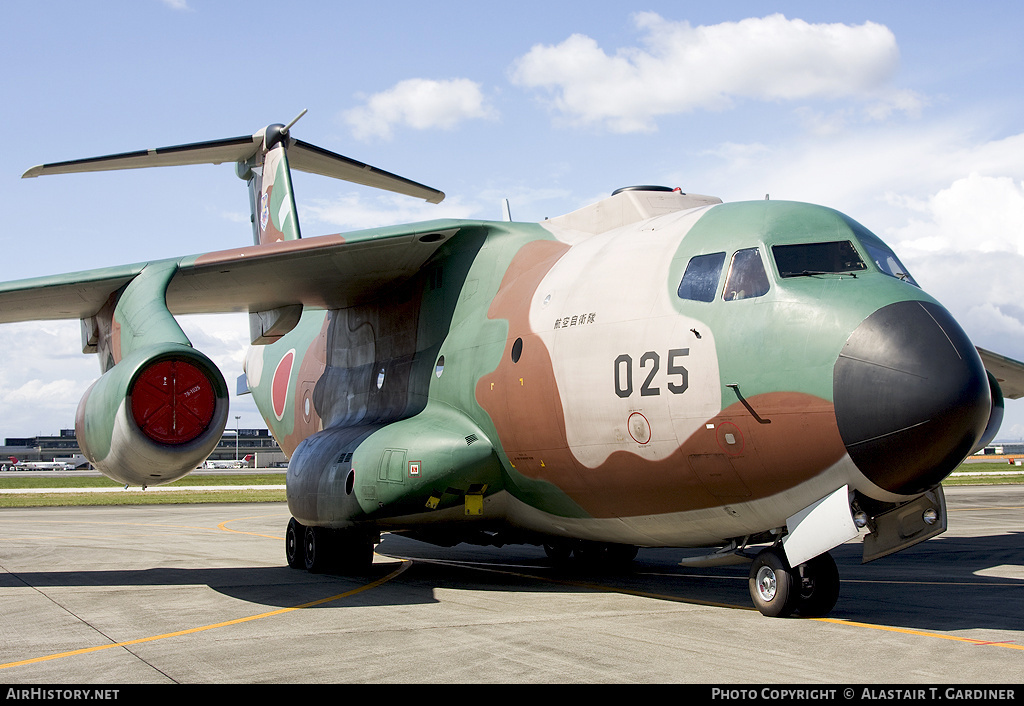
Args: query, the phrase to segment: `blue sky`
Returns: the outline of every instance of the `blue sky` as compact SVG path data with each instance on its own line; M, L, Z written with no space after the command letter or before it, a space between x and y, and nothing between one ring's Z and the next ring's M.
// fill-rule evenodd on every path
M295 128L296 137L444 190L448 198L438 207L308 175L295 176L301 223L306 236L439 217L499 218L506 197L516 220L537 220L567 212L633 183L665 184L730 200L772 198L816 202L847 212L891 244L922 286L948 307L978 344L1024 361L1024 112L1022 89L1024 9L1019 3L902 2L822 3L570 2L296 3L128 0L121 2L48 2L11 4L0 29L6 138L0 172L5 227L0 237L10 280L248 245L248 193L229 165L19 179L24 169L40 163L247 134L309 110ZM0 371L0 438L53 432L72 426L76 403L99 369L94 357L81 355L78 322L2 325L6 352ZM230 382L240 373L248 335L245 317L191 317L184 323L195 345L213 357ZM1024 402L1010 402L1000 438L1024 439ZM231 401L243 427L264 426L247 397Z

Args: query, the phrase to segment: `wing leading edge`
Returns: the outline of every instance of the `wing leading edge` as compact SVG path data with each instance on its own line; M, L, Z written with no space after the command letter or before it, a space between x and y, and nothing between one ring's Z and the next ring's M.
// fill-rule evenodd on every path
M166 291L167 308L173 315L184 314L260 311L293 305L334 309L372 300L385 288L413 276L444 243L466 228L486 228L488 223L453 220L437 220L422 223L263 244L162 261L178 263ZM129 283L153 262L0 283L0 324L34 320L84 319L95 315L114 293Z
M993 375L999 384L1004 398L1017 399L1024 397L1024 363L981 348L977 348L983 363L987 371Z

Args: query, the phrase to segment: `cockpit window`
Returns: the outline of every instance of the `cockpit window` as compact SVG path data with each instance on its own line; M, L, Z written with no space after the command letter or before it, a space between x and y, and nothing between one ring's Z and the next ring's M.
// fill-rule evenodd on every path
M723 296L724 300L731 301L763 296L769 291L769 282L757 247L737 251L733 256Z
M714 301L725 258L725 252L695 256L690 259L678 288L678 296L683 299L705 302Z
M866 265L851 241L827 242L772 246L772 251L780 276L784 278L825 274L834 274L867 270Z
M884 274L906 281L915 286L919 286L889 247L882 241L872 234L862 232L860 239L872 260Z

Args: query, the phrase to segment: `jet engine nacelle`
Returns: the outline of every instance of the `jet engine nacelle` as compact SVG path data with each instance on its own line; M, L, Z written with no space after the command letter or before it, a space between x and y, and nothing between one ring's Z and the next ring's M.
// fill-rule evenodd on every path
M972 455L983 449L993 440L1001 425L1004 415L1004 398L1000 387L996 379L991 372L987 372L991 393L992 402L990 416L983 434L971 452Z
M121 483L146 486L169 483L188 474L206 459L221 439L228 416L228 390L223 376L209 358L189 346L178 343L162 343L134 350L103 375L88 389L80 402L76 416L76 435L83 454L103 474Z

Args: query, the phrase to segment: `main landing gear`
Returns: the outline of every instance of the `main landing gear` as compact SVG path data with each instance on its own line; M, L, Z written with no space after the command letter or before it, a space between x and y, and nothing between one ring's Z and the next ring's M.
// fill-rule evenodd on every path
M781 550L770 548L762 551L755 558L751 567L748 584L753 603L763 615L771 617L787 617L796 612L805 617L818 617L826 615L834 606L838 598L840 581L837 567L831 555L826 552L794 568L790 568Z
M372 565L375 542L375 536L356 529L335 529L320 527L306 527L291 517L286 530L285 541L286 561L291 568L303 568L311 572L335 572L347 574L361 574L369 570Z

